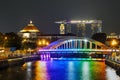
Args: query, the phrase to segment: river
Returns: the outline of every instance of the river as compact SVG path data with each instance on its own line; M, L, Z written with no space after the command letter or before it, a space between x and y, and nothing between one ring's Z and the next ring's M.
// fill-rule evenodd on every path
M107 66L106 66L104 61L86 61L76 60L78 61L72 60L53 60L49 61L40 61L28 62L22 65L11 67L8 68L4 70L0 70L0 80L120 80L120 77L116 75L115 70Z

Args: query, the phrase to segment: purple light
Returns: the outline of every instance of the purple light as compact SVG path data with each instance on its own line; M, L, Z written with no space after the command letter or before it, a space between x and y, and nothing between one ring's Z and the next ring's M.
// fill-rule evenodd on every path
M43 55L40 55L41 59L43 59Z

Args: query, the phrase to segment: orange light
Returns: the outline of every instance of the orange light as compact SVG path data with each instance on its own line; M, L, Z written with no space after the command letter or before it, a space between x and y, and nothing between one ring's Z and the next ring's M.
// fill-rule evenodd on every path
M37 46L45 46L49 45L49 41L45 39L40 39L42 40L38 40L37 44L39 45Z
M44 39L43 38L42 43L44 46L46 41Z
M38 41L38 45L41 45L42 44L41 41Z
M115 46L119 43L115 40L112 40L111 45L113 46Z
M49 42L46 42L46 45L49 45Z
M3 38L6 40L7 40L7 37Z

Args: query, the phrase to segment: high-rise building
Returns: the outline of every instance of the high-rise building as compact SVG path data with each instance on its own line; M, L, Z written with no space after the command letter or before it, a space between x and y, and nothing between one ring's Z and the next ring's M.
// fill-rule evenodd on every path
M69 21L63 20L65 21L57 21L54 23L60 24L60 34L74 33L75 34L78 36L83 37L90 37L94 34L97 33L102 32L102 21L100 20L73 20Z

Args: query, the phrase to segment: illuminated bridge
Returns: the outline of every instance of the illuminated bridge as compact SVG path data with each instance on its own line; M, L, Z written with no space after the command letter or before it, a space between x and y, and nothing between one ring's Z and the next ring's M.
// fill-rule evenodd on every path
M81 58L86 57L84 58L93 57L100 57L104 55L113 51L117 51L119 50L114 50L110 49L105 45L97 41L91 39L76 37L66 37L68 38L60 39L52 43L46 47L43 47L45 48L39 50L40 55L41 53L42 58L45 57L59 57L57 58L64 57L77 57Z

